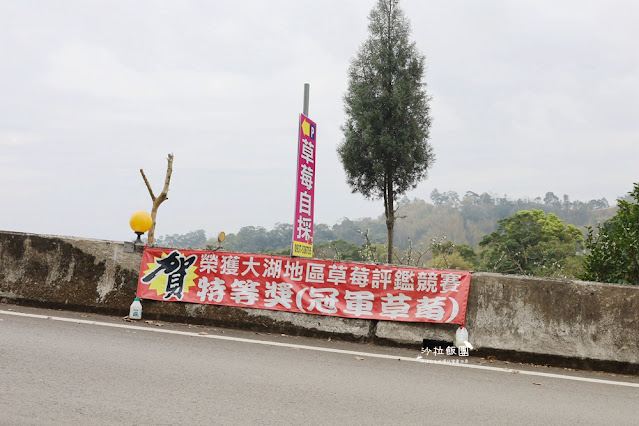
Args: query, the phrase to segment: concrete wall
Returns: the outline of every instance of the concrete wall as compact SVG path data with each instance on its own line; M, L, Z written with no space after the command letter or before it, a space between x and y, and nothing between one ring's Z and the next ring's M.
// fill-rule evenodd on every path
M635 373L639 373L639 287L483 273L475 273L472 277L467 314L467 324L471 342L477 349L471 353L524 361ZM125 316L135 295L142 252L124 253L124 243L108 241L27 234L0 231L0 299L8 302L98 312ZM408 323L364 320L221 306L144 301L144 317L300 335L392 344L419 348L423 339L434 342L452 342L457 325Z
M141 253L123 253L123 243L106 241L5 232L0 232L0 297L12 301L32 302L76 309L94 309L104 312L121 312L123 307L129 305L134 294L140 263Z

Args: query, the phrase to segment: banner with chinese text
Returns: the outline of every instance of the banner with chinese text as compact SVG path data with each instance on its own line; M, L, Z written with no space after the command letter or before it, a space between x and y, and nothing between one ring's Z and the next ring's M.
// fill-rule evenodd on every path
M300 118L298 144L298 154L296 194L296 201L292 249L292 255L302 257L309 258L313 256L313 231L315 178L316 148L316 124L303 114L300 114Z
M136 296L145 299L223 305L356 318L415 322L464 323L471 275L468 271L450 271L318 260L255 254L151 248L146 248L143 255Z

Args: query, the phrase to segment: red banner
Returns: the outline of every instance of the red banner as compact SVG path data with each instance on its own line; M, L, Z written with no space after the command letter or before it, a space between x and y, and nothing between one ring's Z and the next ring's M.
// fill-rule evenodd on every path
M464 323L471 276L469 271L451 271L329 261L254 254L151 248L146 248L143 254L137 292L138 297L145 299L245 307L355 318L415 322Z

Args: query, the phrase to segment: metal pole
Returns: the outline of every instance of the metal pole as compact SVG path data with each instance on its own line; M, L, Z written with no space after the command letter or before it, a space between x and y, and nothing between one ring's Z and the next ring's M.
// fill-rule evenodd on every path
M304 87L304 99L303 110L303 114L308 117L309 113L309 98L310 84L305 82Z

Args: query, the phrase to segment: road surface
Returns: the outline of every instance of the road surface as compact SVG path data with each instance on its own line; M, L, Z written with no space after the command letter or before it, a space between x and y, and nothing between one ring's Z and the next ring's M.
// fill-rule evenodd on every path
M639 424L639 377L494 362L479 358L439 355L416 359L420 351L284 336L148 321L129 322L117 317L28 308L0 303L0 425L42 424L246 424L269 425L294 424L324 425L497 424Z

